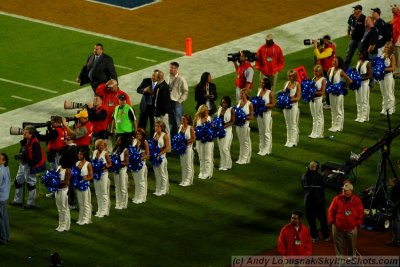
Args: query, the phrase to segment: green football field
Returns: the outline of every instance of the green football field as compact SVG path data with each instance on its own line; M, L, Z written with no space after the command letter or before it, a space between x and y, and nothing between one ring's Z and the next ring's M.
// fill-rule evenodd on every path
M40 183L36 210L26 210L15 207L8 207L11 230L11 242L5 246L0 247L0 266L48 266L50 253L58 252L64 260L64 266L229 266L232 255L255 255L274 248L281 227L288 222L293 209L303 210L303 201L300 183L300 178L309 160L317 160L322 164L329 161L342 163L349 159L350 152L360 153L364 148L376 144L384 135L387 128L386 118L380 115L381 101L379 85L371 90L370 100L371 108L370 122L361 124L354 121L356 108L354 94L351 90L345 98L345 122L344 131L340 133L331 133L326 130L324 139L311 139L306 136L311 132L312 122L308 103L300 102L300 142L297 148L288 148L283 146L286 140L286 129L282 112L277 109L273 112L273 142L272 155L265 157L258 156L258 129L255 121L251 122L252 157L250 165L234 165L232 171L222 172L215 169L213 179L201 180L196 178L192 187L179 187L180 177L179 158L172 153L168 156L168 167L171 186L169 195L161 198L153 196L155 185L153 172L148 172L149 189L147 203L140 205L129 204L128 210L119 211L112 209L109 217L101 219L93 217L93 225L76 226L77 211L71 211L72 224L70 232L60 233L56 231L58 215L54 199L45 198L46 189ZM0 16L0 23L9 29L0 43L2 78L54 90L61 94L75 90L78 86L61 81L74 79L95 42L103 41L107 53L113 55L116 64L133 69L117 69L119 75L147 67L155 63L137 61L134 57L155 58L159 62L169 60L179 55L139 46L41 25L7 17ZM9 110L29 104L6 99L18 93L27 94L35 101L53 97L52 93L34 90L5 82L0 82L3 89L0 104ZM354 171L358 177L354 190L358 192L375 183L380 155L379 150ZM280 74L278 88L282 88L288 68L304 65L310 74L314 63L311 47L290 55L285 55L286 69ZM236 74L232 73L215 79L219 96L228 95L234 98L234 93L231 89ZM191 87L189 98L185 104L185 112L194 115L194 93ZM393 139L391 160L395 161L400 157L399 140ZM336 39L337 55L344 55L347 38ZM231 149L233 162L237 159L239 151L237 138L235 134ZM18 152L18 145L13 145L2 150L12 157ZM16 174L18 162L12 159L10 164L12 179ZM330 111L325 110L325 129L330 128ZM392 126L398 126L400 122L398 113L391 117ZM218 146L215 141L215 167L219 166ZM92 187L92 198L93 210L97 208L95 195ZM133 182L130 175L130 197L133 197ZM195 155L195 175L198 175L198 159ZM329 200L335 192L327 192ZM13 187L9 199L13 199ZM115 199L112 192L112 205Z

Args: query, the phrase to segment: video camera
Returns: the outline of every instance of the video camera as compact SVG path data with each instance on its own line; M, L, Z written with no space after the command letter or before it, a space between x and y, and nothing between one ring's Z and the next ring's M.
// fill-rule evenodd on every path
M318 45L322 43L323 41L323 39L321 38L319 39L304 39L304 45L313 45L313 42L316 41L317 41L317 43Z
M88 105L83 103L76 102L67 100L65 100L64 103L64 109L86 109L86 110L88 109Z
M243 52L249 62L253 62L257 60L257 56L256 53L252 52L251 52L248 50L244 50L242 51ZM234 62L235 61L239 61L240 57L240 52L239 52L235 53L229 53L227 57L227 61L230 62L230 61Z
M46 121L48 122L41 123L27 122L23 122L22 124L22 128L13 126L10 127L10 135L23 135L23 131L26 126L30 125L34 127L35 129L47 127L48 128L50 128L52 123L50 122L52 121ZM76 119L73 117L66 117L67 122L68 121L72 121Z

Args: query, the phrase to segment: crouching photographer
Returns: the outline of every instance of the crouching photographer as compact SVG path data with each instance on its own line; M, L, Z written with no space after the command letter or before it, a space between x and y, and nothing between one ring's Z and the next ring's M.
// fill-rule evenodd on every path
M20 154L15 157L20 160L20 161L18 170L14 184L15 184L15 194L14 199L11 205L18 206L23 206L23 187L25 181L29 192L27 203L27 205L23 207L29 209L35 207L36 189L36 174L45 170L46 168L46 158L43 150L38 140L35 135L37 132L35 126L29 125L24 127L23 132L23 137L24 139L20 141L21 148L20 149Z
M92 143L93 143L98 139L106 139L111 135L108 130L107 127L108 126L107 119L107 111L104 107L103 104L103 100L101 96L97 95L95 95L93 103L87 103L89 120L92 123L93 127Z

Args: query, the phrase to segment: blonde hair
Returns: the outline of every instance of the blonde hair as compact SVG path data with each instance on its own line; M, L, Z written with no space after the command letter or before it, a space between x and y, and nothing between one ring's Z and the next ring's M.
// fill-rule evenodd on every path
M95 142L95 149L99 150L98 149L98 147L102 142L106 147L106 141L103 139L97 139Z
M288 76L290 80L296 81L297 75L296 71L292 69L287 72L287 76Z
M166 127L163 121L159 120L156 120L154 124L155 125L159 125L163 133L164 131L165 133L165 127Z
M386 58L387 57L390 57L394 52L393 46L392 42L388 41L390 42L386 42L385 44L385 48L387 45L388 49L388 53L385 53Z
M323 69L321 65L318 64L314 66L314 70L319 72L320 75L323 76Z
M209 110L206 104L201 104L203 105L200 105L197 111L194 116L193 122L195 125L197 121L201 114L205 113L204 112Z

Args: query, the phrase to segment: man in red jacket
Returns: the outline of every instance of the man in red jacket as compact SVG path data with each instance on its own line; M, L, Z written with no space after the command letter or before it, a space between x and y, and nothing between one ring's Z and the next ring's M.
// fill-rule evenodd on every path
M267 34L265 39L266 43L264 44L258 49L257 54L256 69L260 71L260 79L261 81L264 77L268 77L271 81L272 91L275 91L275 88L277 80L278 72L284 68L284 59L283 54L281 49L278 45L274 43L272 34Z
M335 251L336 255L345 255L356 256L357 227L363 223L364 209L360 198L353 194L353 185L348 182L344 184L342 194L338 195L333 199L328 211L328 223L332 225L332 232Z
M278 240L278 252L283 256L312 256L312 243L310 234L308 228L301 223L302 213L299 211L293 211L291 217L291 221L283 227L280 233Z

